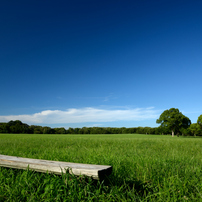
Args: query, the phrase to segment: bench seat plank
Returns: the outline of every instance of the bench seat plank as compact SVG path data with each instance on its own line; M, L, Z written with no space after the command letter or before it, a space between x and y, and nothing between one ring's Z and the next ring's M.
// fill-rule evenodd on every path
M55 161L36 159L24 158L20 157L4 155L0 155L0 166L12 168L22 169L26 169L29 167L30 170L34 170L40 172L47 172L51 173L58 174L66 173L66 170L69 170L70 173L76 175L85 175L93 178L99 180L104 179L105 176L111 174L112 170L112 166L102 165L87 164L75 163L65 162L59 161Z

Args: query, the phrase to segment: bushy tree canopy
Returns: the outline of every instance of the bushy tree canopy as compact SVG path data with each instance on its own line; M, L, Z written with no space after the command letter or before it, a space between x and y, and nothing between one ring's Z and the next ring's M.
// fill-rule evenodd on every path
M198 123L192 123L189 128L189 131L195 136L199 134L201 130L200 131L200 127Z
M197 124L199 124L199 125L202 129L202 115L201 115L198 117Z
M161 127L164 128L168 129L172 132L172 136L174 136L174 132L177 133L179 133L180 129L183 128L188 128L191 124L191 122L189 118L182 114L179 110L180 109L174 108L170 108L172 109L166 110L160 115L159 119L156 120L156 123L161 124Z

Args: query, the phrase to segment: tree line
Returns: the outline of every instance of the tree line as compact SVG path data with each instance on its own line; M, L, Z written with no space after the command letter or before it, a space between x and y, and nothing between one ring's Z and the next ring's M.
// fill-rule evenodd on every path
M135 127L129 128L123 127L119 128L109 127L92 127L74 128L70 128L66 129L63 127L57 128L53 128L46 126L29 125L25 123L23 123L19 120L14 121L10 121L7 123L0 123L0 133L7 133L42 134L141 134L170 135L174 136L175 133L178 136L182 135L183 136L202 136L202 114L198 118L197 123L191 123L190 119L184 115L176 108L172 108L164 111L156 121L161 126L157 127Z
M19 120L15 120L17 121L10 121L7 123L0 123L0 133L12 133L33 134L129 134L133 133L142 134L159 134L159 128L145 127L137 127L129 128L123 127L119 128L109 127L93 127L73 128L69 127L71 128L66 129L63 127L57 128L53 128L46 126L29 125L25 123L23 123Z

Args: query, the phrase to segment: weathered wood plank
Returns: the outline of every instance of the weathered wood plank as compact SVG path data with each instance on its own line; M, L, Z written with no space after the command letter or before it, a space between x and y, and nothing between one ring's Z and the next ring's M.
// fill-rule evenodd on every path
M34 170L40 172L46 172L58 174L66 173L66 170L69 170L69 172L75 175L85 175L93 178L98 180L100 179L104 179L105 176L111 174L112 170L112 166L102 165L86 164L74 163L58 161L43 160L37 159L24 158L20 157L4 155L0 155L0 166L12 168L23 169L27 169L29 165L29 170Z

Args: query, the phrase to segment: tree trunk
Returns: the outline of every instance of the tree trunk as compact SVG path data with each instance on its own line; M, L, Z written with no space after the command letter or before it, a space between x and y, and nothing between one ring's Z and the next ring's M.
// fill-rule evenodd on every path
M172 137L174 137L174 131L172 129Z

